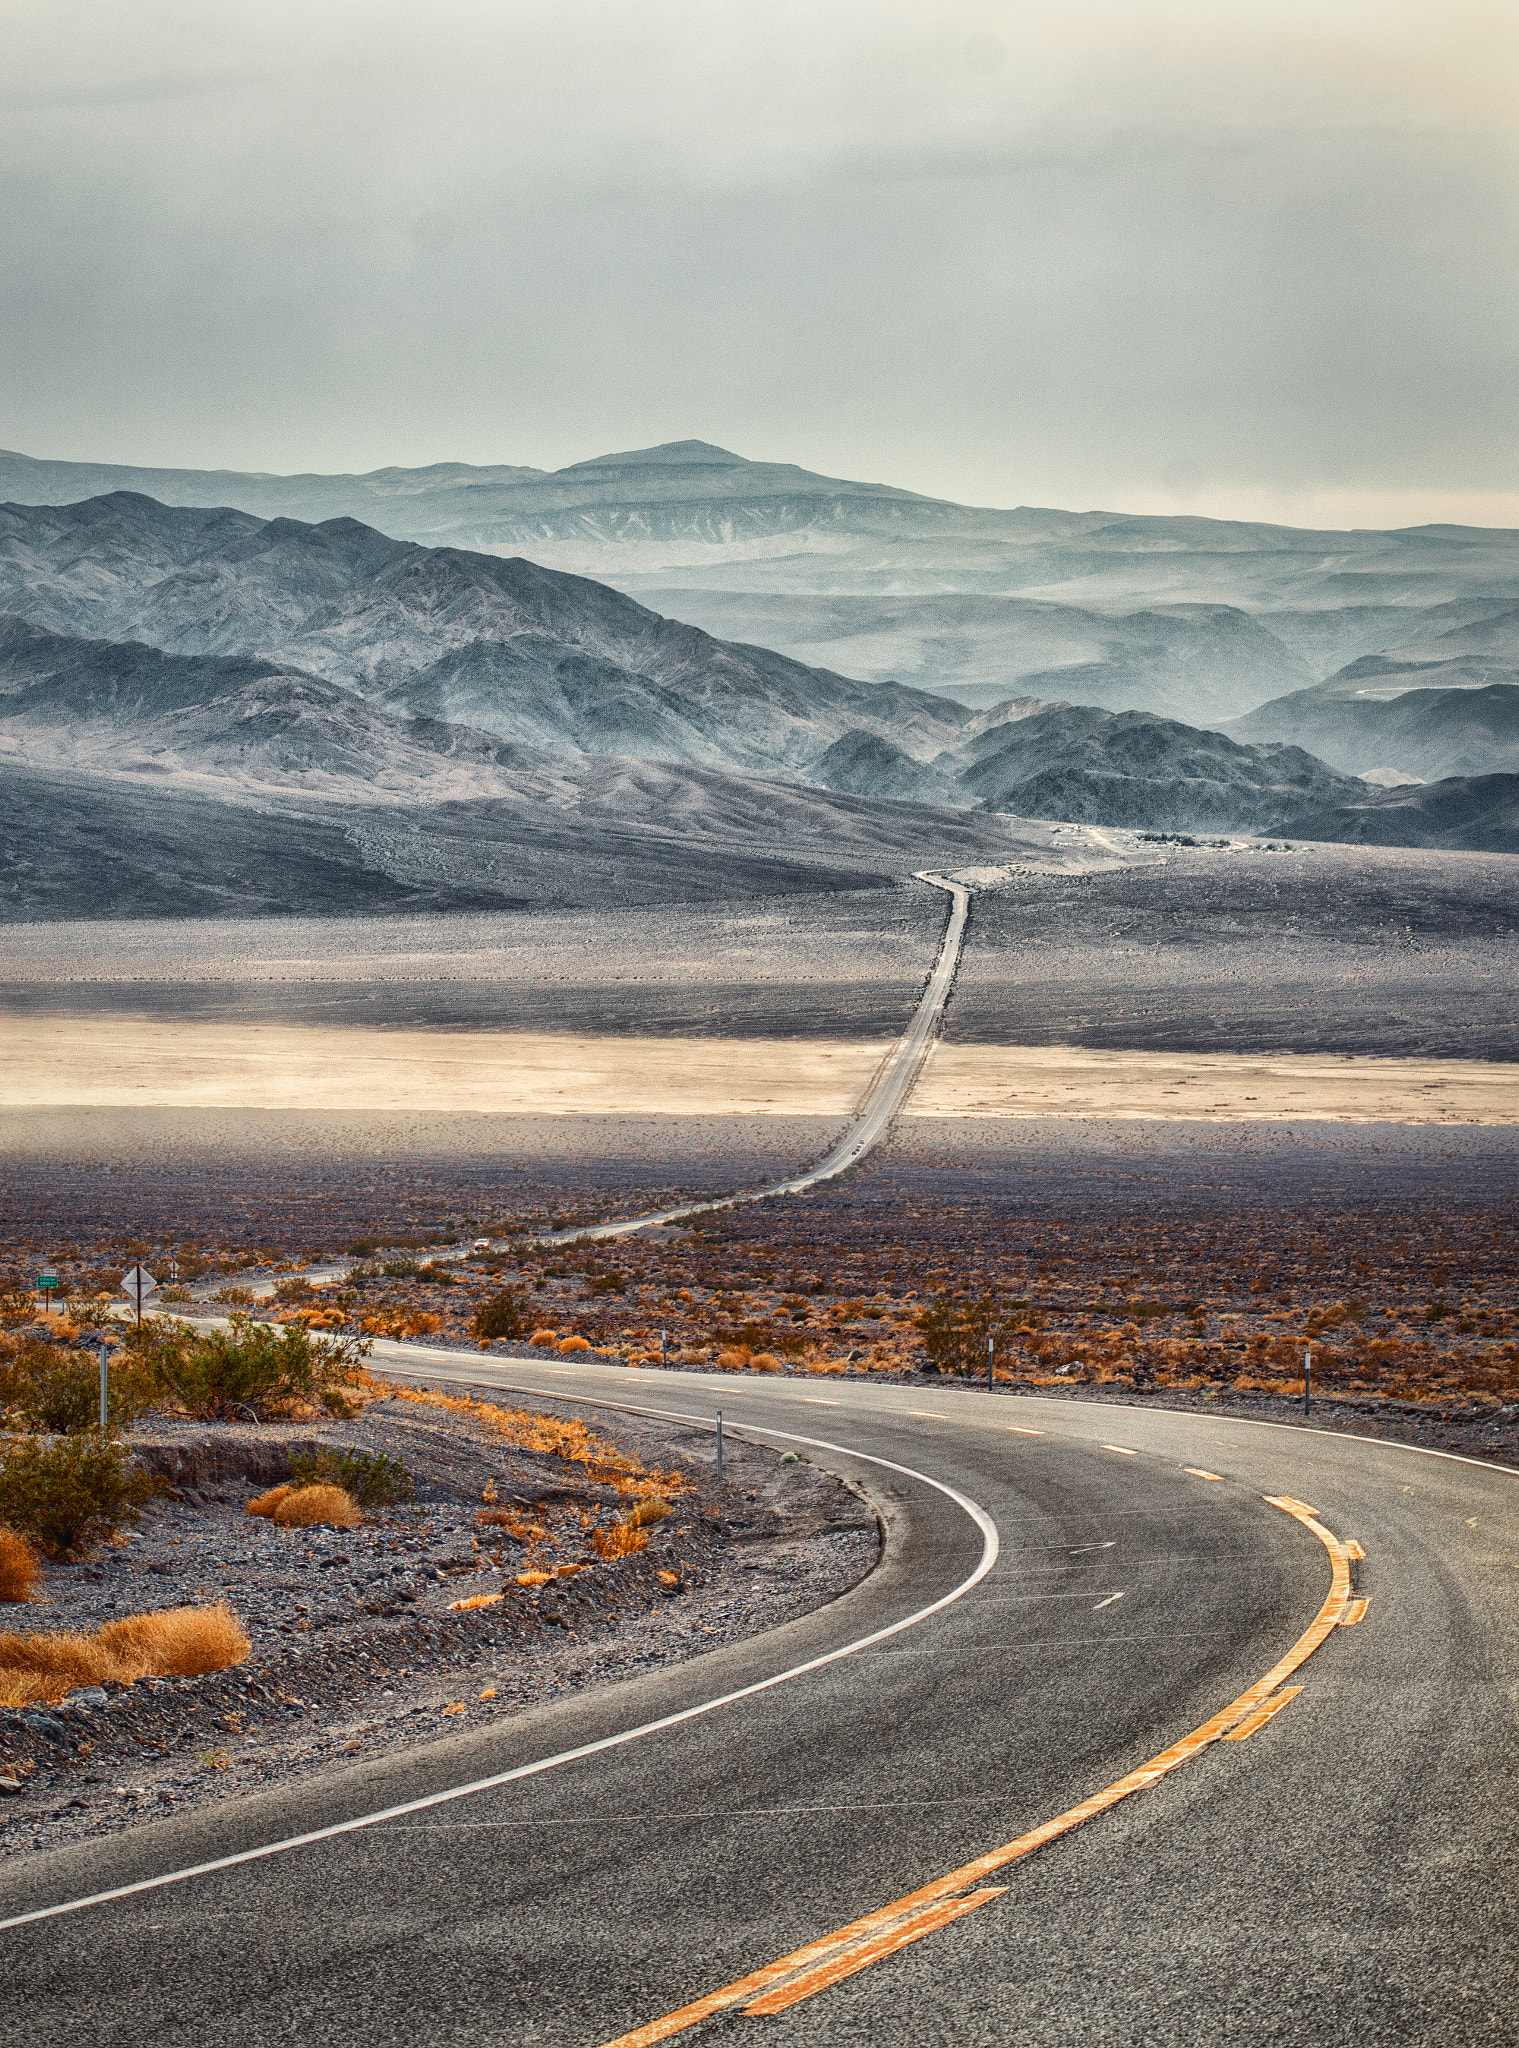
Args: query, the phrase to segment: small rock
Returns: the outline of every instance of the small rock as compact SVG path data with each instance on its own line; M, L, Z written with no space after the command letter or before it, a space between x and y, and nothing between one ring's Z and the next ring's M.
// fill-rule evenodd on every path
M24 1785L15 1778L0 1774L0 1797L16 1796L22 1794L25 1789Z
M63 1723L51 1714L34 1711L27 1711L22 1714L22 1720L28 1728L56 1746L72 1747L72 1739Z

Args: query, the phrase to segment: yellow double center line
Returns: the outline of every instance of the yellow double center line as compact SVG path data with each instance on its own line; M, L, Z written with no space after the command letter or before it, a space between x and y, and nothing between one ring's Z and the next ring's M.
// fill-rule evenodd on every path
M1358 1545L1346 1545L1318 1520L1314 1509L1288 1496L1266 1497L1267 1503L1293 1516L1322 1541L1333 1566L1330 1590L1315 1620L1282 1659L1237 1699L1144 1765L1046 1823L929 1884L697 2000L605 2044L603 2048L647 2048L734 2006L756 2016L775 2014L865 1968L1000 1895L1006 1887L987 1887L984 1880L1172 1772L1220 1738L1242 1739L1275 1715L1301 1688L1276 1691L1316 1650L1352 1607L1350 1562L1362 1554Z

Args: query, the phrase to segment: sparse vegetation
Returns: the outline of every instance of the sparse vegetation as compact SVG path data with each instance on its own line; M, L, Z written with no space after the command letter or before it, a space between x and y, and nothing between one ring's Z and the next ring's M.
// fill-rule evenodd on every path
M182 1608L122 1618L88 1635L62 1632L47 1634L0 1633L0 1704L16 1707L37 1702L55 1704L76 1688L107 1683L130 1684L143 1677L188 1676L224 1669L245 1659L251 1646L238 1620L223 1603L209 1608Z
M129 1332L126 1342L166 1399L189 1415L210 1419L255 1419L320 1411L341 1416L352 1413L355 1374L369 1347L361 1342L315 1334L297 1320L278 1328L234 1312L230 1330L201 1332L184 1323L156 1321Z
M293 1487L286 1492L273 1509L270 1518L276 1526L288 1528L322 1526L353 1529L361 1524L363 1517L359 1506L343 1488L333 1485L317 1484Z
M323 1485L339 1487L363 1508L395 1505L411 1499L415 1491L414 1479L403 1463L382 1452L371 1453L349 1448L333 1449L325 1447L314 1454L292 1456L293 1483L299 1487Z
M13 1603L25 1602L30 1598L35 1584L38 1567L38 1558L31 1544L11 1529L0 1526L0 1602Z
M49 1556L61 1558L81 1554L140 1518L140 1508L158 1489L159 1484L130 1465L125 1448L93 1433L58 1437L49 1444L28 1436L5 1447L0 1454L0 1520L13 1532L34 1542Z
M517 1286L510 1286L497 1291L479 1304L471 1319L470 1328L477 1338L487 1342L498 1339L520 1340L525 1332L530 1312L523 1290Z
M51 1434L71 1434L99 1427L99 1364L95 1352L76 1350L67 1342L55 1343L34 1339L22 1343L0 1366L0 1402L12 1409L26 1430ZM151 1377L135 1360L118 1350L108 1366L108 1424L115 1428L125 1427L154 1404L156 1393Z

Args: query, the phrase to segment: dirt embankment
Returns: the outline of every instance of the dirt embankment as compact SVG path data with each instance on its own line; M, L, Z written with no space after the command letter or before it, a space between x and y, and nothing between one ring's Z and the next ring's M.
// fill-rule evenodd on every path
M0 1712L0 1854L74 1841L153 1811L181 1810L477 1725L768 1629L843 1593L875 1564L879 1531L869 1506L817 1467L730 1439L724 1485L716 1484L710 1435L627 1417L593 1431L566 1405L507 1412L418 1385L398 1388L350 1422L233 1427L161 1422L134 1433L139 1460L171 1484L126 1543L47 1570L33 1602L0 1609L9 1630L91 1630L133 1612L226 1602L253 1643L246 1661L207 1676L88 1688L55 1705ZM291 1474L291 1458L344 1446L400 1460L416 1479L411 1501L371 1510L358 1529L280 1528L245 1512L249 1499ZM601 1557L595 1544L649 1502L668 1504L630 1555Z

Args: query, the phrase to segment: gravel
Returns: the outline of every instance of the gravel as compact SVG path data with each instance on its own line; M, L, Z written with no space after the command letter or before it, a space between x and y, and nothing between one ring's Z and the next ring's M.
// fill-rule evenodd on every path
M340 1758L372 1758L767 1630L844 1592L874 1566L879 1534L872 1509L828 1474L729 1438L726 1485L716 1486L709 1435L632 1418L615 1426L618 1449L687 1481L641 1553L536 1587L517 1583L524 1567L590 1554L581 1517L608 1524L628 1498L587 1478L585 1466L503 1444L471 1417L397 1398L377 1400L352 1422L234 1427L158 1421L131 1434L142 1463L176 1481L125 1545L46 1572L38 1603L6 1613L11 1628L87 1630L128 1614L225 1600L253 1641L249 1658L220 1674L81 1689L58 1707L0 1714L0 1855L110 1831L155 1810L199 1805L324 1769ZM418 1480L414 1502L373 1511L358 1530L282 1530L245 1512L247 1501L288 1468L291 1454L326 1443L400 1456ZM552 1534L552 1557L475 1520L486 1490ZM456 1600L501 1591L501 1601L453 1613ZM534 1412L570 1418L572 1409L535 1401Z

